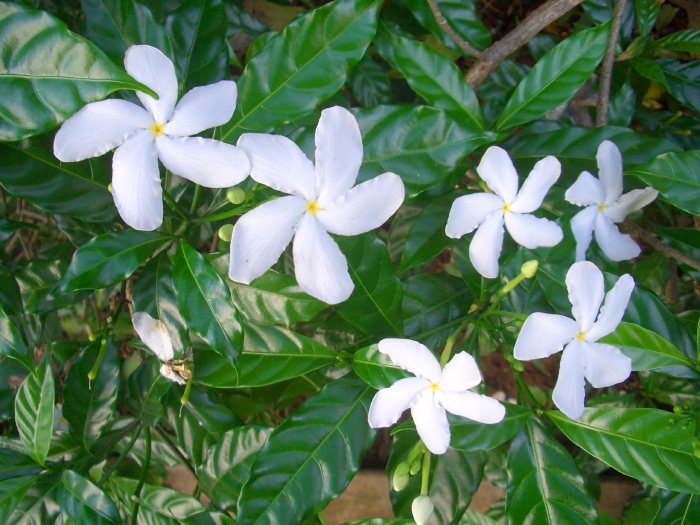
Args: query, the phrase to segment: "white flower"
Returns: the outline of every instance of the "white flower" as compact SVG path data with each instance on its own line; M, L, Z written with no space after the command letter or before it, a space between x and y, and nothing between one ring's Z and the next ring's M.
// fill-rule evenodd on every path
M252 165L251 178L288 195L268 202L242 216L236 223L232 233L230 268L229 274L232 280L247 284L267 271L277 260L294 236L293 255L297 282L307 293L330 304L342 302L350 296L354 286L348 272L346 259L329 233L347 236L357 235L379 227L396 211L403 201L404 189L401 179L393 173L385 173L354 187L363 156L361 136L356 120L350 112L339 106L323 110L315 135L315 166L291 140L283 136L264 134L243 134L237 143L249 156Z
M412 514L416 525L426 525L434 510L434 505L429 496L417 496L412 503Z
M147 312L134 312L132 319L134 328L143 342L163 363L160 368L160 372L164 377L180 384L185 384L186 382L180 374L176 373L172 365L174 354L171 338L165 325L159 320L154 319Z
M638 256L641 250L630 236L621 233L615 224L623 221L627 215L647 205L657 197L658 192L650 187L635 190L623 195L623 167L621 155L616 145L608 140L599 145L596 158L599 171L599 180L587 171L582 172L576 182L566 191L565 198L570 203L581 206L588 206L572 217L571 226L577 242L576 253L576 261L585 260L585 254L590 244L594 231L596 241L606 256L613 261L627 260Z
M249 173L250 165L245 153L235 146L211 139L189 136L225 123L231 118L236 103L237 91L234 81L224 81L192 89L177 104L178 84L173 63L156 48L140 45L130 47L125 54L125 68L130 75L159 94L158 100L142 92L135 92L145 108L124 100L110 99L88 104L64 123L56 135L54 143L54 154L61 161L77 161L101 155L116 147L113 159L112 192L119 214L128 225L139 230L153 230L161 226L163 215L162 191L158 165L158 159L173 173L206 187L217 188L232 186L242 181Z
M401 379L390 387L377 392L371 404L368 417L371 428L388 427L395 423L406 408L410 408L419 436L430 451L435 454L442 454L447 451L450 440L450 430L445 411L483 423L492 424L500 422L505 414L505 407L494 398L468 391L481 382L482 377L473 357L465 352L458 353L442 368L432 352L421 343L405 339L384 339L377 344L379 351L389 356L394 364L416 375L416 377Z
M451 208L446 227L446 233L449 237L458 238L478 228L471 242L469 250L470 259L476 270L486 278L498 277L499 268L498 261L503 245L504 224L513 239L519 244L529 249L554 246L564 237L561 229L555 222L529 214L539 208L546 194L560 175L561 167L559 161L552 155L538 161L518 192L518 175L508 153L500 147L492 146L485 153L477 169L479 175L494 193L476 193L457 198Z
M605 295L603 274L593 263L584 261L573 264L567 273L566 282L574 320L561 315L541 313L534 313L527 318L518 337L514 349L514 358L521 360L530 360L546 357L564 348L560 365L560 370L553 394L553 402L571 419L578 419L584 411L585 386L584 377L596 388L608 387L626 380L631 372L631 360L616 347L594 342L613 332L621 321L634 287L634 280L628 273L620 277L614 287ZM605 298L603 309L599 307Z

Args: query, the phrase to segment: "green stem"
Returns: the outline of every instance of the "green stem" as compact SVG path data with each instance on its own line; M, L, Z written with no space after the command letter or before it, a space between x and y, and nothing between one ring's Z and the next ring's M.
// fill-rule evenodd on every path
M94 381L97 376L106 352L107 340L103 338L101 342L100 349L97 358L93 367L88 374L89 381Z
M150 464L151 452L151 435L148 427L144 427L145 451L144 463L142 466L143 470L137 486L133 496L134 500L134 506L131 517L131 523L136 524L140 502L140 495L147 476Z
M117 458L109 467L105 472L100 480L98 481L97 486L101 487L116 469L125 457L126 457L133 447L141 432L142 428L143 427L139 426L124 450L120 454Z
M431 461L431 451L426 450L423 457L422 474L421 492L421 496L428 496L429 488L430 463Z
M169 438L165 433L161 431L157 428L152 428L158 437L162 439L165 444L176 454L185 466L190 472L193 476L197 477L196 471L188 459L179 449Z
M195 190L193 198L189 212L189 215L192 216L196 210L197 208L200 195L201 187L200 185L196 184L195 186Z
M243 214L251 209L250 205L246 203L239 206L231 210L201 217L193 220L194 224L199 224L209 222L213 222L226 219Z
M543 408L539 402L536 399L523 379L520 373L514 370L514 374L518 388L520 392L531 406L536 409L543 410Z
M503 317L509 317L515 319L523 320L527 319L528 315L505 311L499 310L493 310L490 308L481 315L486 316L495 315Z
M188 221L189 219L187 215L178 204L167 191L163 191L163 196L165 201L172 210L184 221Z
M192 377L190 377L187 381L186 385L185 390L182 397L181 398L181 405L185 405L188 403L192 384Z

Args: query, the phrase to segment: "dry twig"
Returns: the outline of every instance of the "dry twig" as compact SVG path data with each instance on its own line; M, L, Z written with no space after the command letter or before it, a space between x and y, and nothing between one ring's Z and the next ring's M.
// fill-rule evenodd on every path
M624 220L624 224L627 231L644 241L658 251L675 259L680 262L700 271L700 261L697 260L671 247L651 233L643 229L643 228L628 220Z
M610 100L610 92L612 76L612 72L614 64L617 44L623 19L623 15L626 3L626 0L616 0L614 10L614 19L610 29L610 33L604 58L602 63L596 112L596 127L601 127L607 125Z

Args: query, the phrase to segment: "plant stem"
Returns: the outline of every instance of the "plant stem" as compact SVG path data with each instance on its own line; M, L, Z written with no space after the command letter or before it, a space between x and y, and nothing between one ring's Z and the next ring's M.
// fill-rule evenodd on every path
M200 195L201 190L201 186L198 184L195 185L195 190L193 198L189 212L189 214L191 217L194 213L196 211Z
M700 271L700 261L697 260L669 246L652 234L629 220L625 220L624 223L626 230L638 237L645 242L650 245L655 249L675 259L680 262Z
M431 453L428 449L424 453L422 470L421 496L428 496L429 488L430 462L431 462Z
M105 472L102 477L97 484L98 487L102 487L102 486L132 449L141 432L142 428L143 427L139 426L124 450L120 454L117 458L109 467Z
M144 427L145 449L145 454L144 463L142 467L143 470L137 486L133 496L134 500L134 506L131 517L131 523L136 524L140 502L140 495L150 466L151 450L151 436L149 427Z
M161 431L157 428L153 428L153 430L159 438L161 438L166 445L174 452L193 476L197 477L196 471L190 463L188 459L170 439L165 433Z
M167 191L163 190L163 196L165 201L172 210L184 221L188 221L189 219L187 215L178 204Z
M605 54L601 68L596 114L596 127L601 127L607 125L610 100L610 92L612 76L612 72L615 60L616 50L622 23L626 0L616 0L614 10L614 20L611 26L610 33Z
M428 0L428 4L435 18L438 25L449 37L456 45L466 53L472 56L479 58L482 56L482 52L474 48L460 37L453 29L440 11L438 6L436 0Z

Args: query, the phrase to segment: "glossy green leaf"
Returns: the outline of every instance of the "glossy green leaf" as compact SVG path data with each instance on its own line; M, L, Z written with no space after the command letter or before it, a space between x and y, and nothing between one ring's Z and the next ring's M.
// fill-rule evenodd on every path
M10 193L34 204L47 212L70 215L88 221L111 221L118 217L112 196L107 189L111 179L111 171L109 158L103 157L72 163L62 163L53 156L53 136L48 134L12 143L0 143L0 184Z
M188 329L180 311L180 307L172 284L172 265L169 258L165 252L161 252L143 267L132 290L133 312L146 312L152 317L161 321L167 329L172 341L175 359L181 358L184 354L189 343Z
M638 30L641 36L645 36L652 30L656 22L661 6L656 0L635 0L634 3ZM655 43L658 47L659 42Z
M380 106L373 108L353 110L362 133L364 146L364 160L360 173L359 180L363 181L387 171L400 174L408 194L414 194L427 190L448 178L462 159L478 147L496 140L497 135L486 131L477 131L449 117L444 110L420 106Z
M149 232L127 229L99 236L77 249L66 272L57 286L59 291L72 291L84 289L96 289L105 288L125 280L139 268L156 250L173 237L156 232Z
M17 360L31 370L35 369L22 333L14 321L8 316L0 304L0 357L8 357Z
M0 34L4 43L2 58L0 62L0 89L4 95L0 102L0 141L14 141L44 132L55 127L87 103L103 99L111 92L121 89L136 89L149 90L133 80L122 70L116 67L99 49L68 30L64 23L45 12L35 10L17 4L4 2L0 4Z
M498 525L499 522L484 514L478 512L468 508L462 517L462 519L458 525Z
M114 63L122 65L126 51L131 45L145 44L158 48L172 59L173 53L169 38L163 26L155 20L150 9L141 3L134 0L81 0L82 11L85 17L86 31L87 36L105 52Z
M637 408L631 409L601 407L585 409L580 420L572 420L559 412L548 412L549 416L564 434L572 441L587 452L626 475L633 477L643 482L678 492L700 493L700 460L693 453L692 441L695 433L695 422L692 418L656 409Z
M659 495L660 508L654 517L650 525L692 525L700 514L700 496L696 494L690 494L676 493L668 491L662 491Z
M685 63L672 59L659 59L657 62L663 71L671 95L682 104L691 108L696 112L700 112L700 62L694 61Z
M693 228L666 228L657 226L653 229L661 238L665 242L670 246L678 250L685 255L697 260L700 259L700 231ZM680 265L688 275L696 280L700 279L700 274L697 270L681 262Z
M268 132L285 123L299 118L309 113L320 103L336 93L345 82L348 70L361 59L376 30L377 13L381 3L376 0L337 0L327 5L313 10L293 22L281 32L273 37L248 64L238 83L239 96L236 110L230 122L221 127L222 138L228 142L234 143L243 132Z
M28 456L24 454L24 451L18 451L0 447L0 482L13 478L27 476L32 476L44 470L41 466ZM20 444L18 448L23 448Z
M664 71L661 67L658 62L650 59L638 56L630 60L630 64L639 75L653 81L660 83L666 90L670 90Z
M659 191L664 200L681 209L695 215L700 215L700 200L696 198L700 189L700 150L679 153L671 152L660 155L650 162L627 171L626 175L635 175Z
M29 489L36 482L37 476L25 476L15 477L0 481L0 519L5 523L9 523L8 519L18 505L22 500Z
M243 350L237 361L238 376L229 362L213 353L199 350L194 353L195 373L194 377L196 381L206 385L223 388L263 386L276 383L302 375L319 368L335 363L338 357L336 352L305 336L281 327L245 325Z
M173 269L172 280L179 304L188 306L180 311L190 329L204 340L212 349L226 358L234 366L241 350L243 336L238 312L234 309L228 287L206 259L186 242L180 242L172 259Z
M84 291L51 294L60 279L65 273L69 265L69 260L56 260L52 261L34 260L18 270L16 274L26 311L35 314L44 314L57 309L66 307L79 301L90 292Z
M402 335L401 301L402 297L401 283L393 270L386 246L373 233L352 237L337 237L336 241L347 258L349 272L355 286L353 293L346 301L334 306L334 310L350 323L366 333L374 335Z
M63 512L77 523L104 524L123 524L115 504L99 487L76 472L71 470L64 470L62 476L62 482L57 491L57 500Z
M383 388L387 388L397 381L407 377L414 377L410 373L393 364L389 356L378 351L377 344L374 344L357 351L354 355L353 362L353 366L355 373L369 385L378 390Z
M635 114L636 106L636 95L633 87L631 81L627 81L618 88L615 94L611 96L608 117L609 124L613 126L629 126Z
M166 19L166 26L171 37L177 62L182 72L186 91L196 86L211 84L227 77L228 58L228 49L225 38L227 17L222 0L186 0Z
M464 75L452 61L417 40L406 38L385 31L380 34L389 40L393 50L393 66L401 72L412 89L432 106L443 109L456 119L471 127L480 130L484 130L484 122L476 95L471 87L464 79Z
M351 94L359 103L363 107L370 107L382 104L388 104L392 102L392 92L387 73L381 66L370 57L366 55L349 72L347 80L347 87Z
M242 488L249 478L251 469L259 451L266 441L273 429L254 425L250 425L228 430L221 440L209 448L205 461L197 471L200 486L202 490L218 508L235 511L237 507L238 498Z
M392 520L385 518L371 518L353 522L348 522L340 525L404 525L412 525L414 522L411 520Z
M456 416L449 415L451 434L450 448L467 451L490 450L511 439L529 420L532 414L532 410L519 405L508 403L502 403L506 409L506 414L503 420L496 424L483 424Z
M508 487L506 493L506 512L511 523L558 525L562 523L587 525L597 522L595 503L586 490L583 479L573 459L564 447L553 437L537 419L532 418L512 442L508 457Z
M5 523L20 524L42 524L52 522L56 517L58 508L54 497L55 491L61 483L61 476L60 472L52 472L39 475L34 477L34 482L25 493L24 496L17 504Z
M9 270L6 266L0 264L0 304L7 315L20 315L24 310L22 298L18 284L13 272Z
M540 59L520 83L506 105L496 126L496 130L503 130L535 120L571 98L592 74L602 59L606 48L610 24L606 23L597 27L584 30L558 44L552 51Z
M359 468L362 457L371 444L375 433L367 423L367 414L373 390L357 378L345 377L331 382L319 392L307 400L274 430L259 453L253 467L249 481L244 485L239 502L238 525L253 523L300 523L305 515L322 510L328 502L342 493Z
M654 42L654 47L675 51L692 53L696 53L700 52L700 30L696 29L687 29L689 30L677 31L666 36ZM645 0L648 2L654 2L654 0Z
M635 324L621 323L614 332L599 341L599 342L613 345L620 349L623 353L632 359L632 370L650 370L672 366L689 366L693 367L695 363L683 354L672 344L653 332Z
M157 359L151 357L144 360L134 372L128 377L126 404L133 414L141 421L144 426L155 426L164 415L164 408L162 402L162 398L173 383L160 373L161 362Z
M529 71L532 67L512 59L505 59L500 64L484 81L477 89L477 94L482 103L481 108L486 121L492 124L497 121L499 117L502 113L506 103L511 96L517 86Z
M69 431L74 440L88 451L110 424L115 414L120 383L120 362L115 345L111 340L107 341L99 339L86 347L84 351L72 363L65 380L63 393L64 397L63 414L69 425ZM95 380L89 380L88 374L93 368L101 352L104 352Z
M20 387L15 398L15 423L19 432L21 440L29 456L43 465L48 456L54 420L55 396L55 385L50 363L50 358L48 353L34 373L29 374Z

